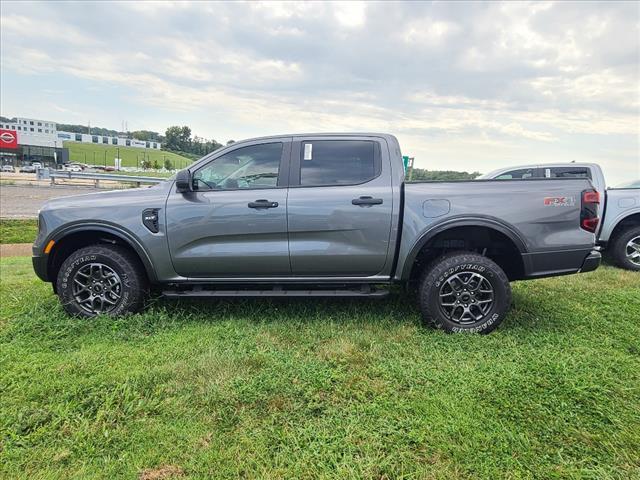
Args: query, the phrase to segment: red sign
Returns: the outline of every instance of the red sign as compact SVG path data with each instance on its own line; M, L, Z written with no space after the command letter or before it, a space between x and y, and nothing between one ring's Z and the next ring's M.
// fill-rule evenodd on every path
M17 132L10 130L0 129L0 148L7 149L17 149L18 145Z

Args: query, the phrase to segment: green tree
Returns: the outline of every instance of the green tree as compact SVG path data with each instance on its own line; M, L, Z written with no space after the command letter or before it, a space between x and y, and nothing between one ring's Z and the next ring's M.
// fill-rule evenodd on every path
M167 150L183 151L188 152L191 145L191 129L187 126L172 126L167 129L165 135L165 146Z
M174 166L171 160L169 159L165 159L164 162L164 168L167 170L173 170L174 168Z
M477 178L481 174L478 172L469 173L465 171L436 171L414 168L411 174L411 180L439 181L462 180L471 180Z
M195 159L199 157L207 154L221 147L221 144L212 139L210 140L197 136L191 137L192 133L188 126L171 126L166 131L163 145L163 149L176 152Z
M153 164L153 168L157 170L160 169L160 166L157 160L158 159L154 159Z
M161 137L158 132L151 131L145 130L141 130L137 131L131 132L131 136L135 139L142 141L161 141Z
M151 163L149 159L145 159L141 162L141 166L143 170L146 170L151 168Z

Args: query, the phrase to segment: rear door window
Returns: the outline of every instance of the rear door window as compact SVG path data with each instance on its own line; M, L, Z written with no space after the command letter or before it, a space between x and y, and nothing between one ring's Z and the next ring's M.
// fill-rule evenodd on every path
M300 186L322 186L353 185L367 182L380 175L381 165L378 143L373 141L359 140L322 140L318 141L302 141L300 156Z
M592 178L590 169L586 167L544 167L544 176L547 178Z

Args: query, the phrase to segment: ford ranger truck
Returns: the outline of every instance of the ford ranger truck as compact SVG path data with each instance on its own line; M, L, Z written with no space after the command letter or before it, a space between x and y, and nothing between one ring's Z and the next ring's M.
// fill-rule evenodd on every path
M594 248L599 196L588 179L541 179L529 182L511 181L406 182L400 148L395 136L384 134L312 134L265 137L237 142L209 154L165 182L149 188L104 192L50 200L39 213L39 232L33 247L33 264L38 277L52 285L65 311L74 316L91 317L101 314L122 315L143 309L149 290L174 298L249 296L333 296L376 297L386 295L393 283L416 287L423 320L448 332L490 332L500 324L511 305L511 281L592 271L598 267L601 254Z

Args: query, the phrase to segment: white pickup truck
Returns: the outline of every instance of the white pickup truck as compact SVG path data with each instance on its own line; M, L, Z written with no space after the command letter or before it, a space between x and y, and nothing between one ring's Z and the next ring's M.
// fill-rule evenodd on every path
M478 179L502 179L509 180L518 179L553 178L589 178L601 197L599 216L602 220L597 234L598 245L605 250L609 258L622 268L631 270L640 271L640 180L631 181L617 187L607 188L602 170L598 164L590 163L559 163L553 164L530 165L502 168L483 175Z

